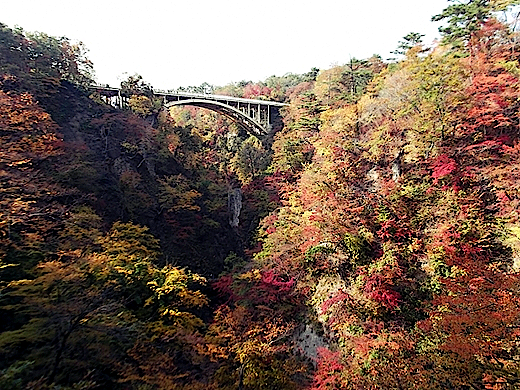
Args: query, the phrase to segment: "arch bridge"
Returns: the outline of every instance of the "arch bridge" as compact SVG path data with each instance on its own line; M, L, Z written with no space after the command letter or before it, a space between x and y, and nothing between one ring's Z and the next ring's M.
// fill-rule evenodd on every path
M154 90L152 95L162 98L163 106L167 108L175 106L189 105L208 109L221 114L229 118L256 136L263 136L269 134L273 129L273 124L279 119L279 109L287 104L278 102L250 99L238 98L229 96L208 94L202 94L183 92L172 92L168 91ZM128 107L128 97L123 95L121 89L108 87L94 86L91 89L98 93L105 102L115 107L123 109Z

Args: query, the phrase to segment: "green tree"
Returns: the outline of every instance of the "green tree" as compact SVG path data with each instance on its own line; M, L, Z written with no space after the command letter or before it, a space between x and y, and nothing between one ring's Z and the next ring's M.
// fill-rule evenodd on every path
M269 163L269 155L259 139L254 136L251 136L243 142L233 160L233 166L240 180L244 183L248 183L266 169Z
M316 78L314 91L320 100L325 104L333 107L347 103L353 103L359 98L372 78L373 74L369 60L360 60L352 58L348 63L342 66L337 66L327 70L321 71Z
M481 28L482 24L489 20L496 12L507 10L514 5L520 4L520 0L448 0L454 4L450 5L439 14L432 17L432 21L447 21L447 26L440 27L439 30L443 37L444 43L449 43L457 47L465 46L472 35Z
M424 34L416 33L417 32L412 32L403 37L403 40L398 42L398 46L396 50L392 52L393 54L404 55L410 49L423 44L422 37L424 37Z
M121 82L121 94L126 97L130 98L134 95L141 96L145 96L151 99L153 96L153 87L148 83L144 81L142 76L138 74L130 75L127 79Z

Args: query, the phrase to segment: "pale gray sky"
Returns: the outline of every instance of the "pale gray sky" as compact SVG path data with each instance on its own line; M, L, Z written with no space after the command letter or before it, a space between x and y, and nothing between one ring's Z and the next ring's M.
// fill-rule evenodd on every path
M388 59L400 39L410 31L426 34L424 41L428 44L438 37L437 29L439 24L430 21L431 16L439 13L449 4L447 0L192 0L0 0L0 22L12 27L19 25L27 31L38 31L83 42L89 50L89 58L93 61L98 82L114 86L131 74L138 73L156 88L165 89L204 83L221 85L242 80L260 81L272 75L280 76L286 73L304 73L315 67L326 69L335 64L345 64L351 57L368 58L374 53Z

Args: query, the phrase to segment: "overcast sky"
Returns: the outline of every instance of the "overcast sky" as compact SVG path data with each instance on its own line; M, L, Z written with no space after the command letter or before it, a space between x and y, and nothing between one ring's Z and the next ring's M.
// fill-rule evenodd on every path
M368 58L374 53L388 59L400 39L411 31L426 34L424 41L428 44L438 37L437 29L439 24L430 21L431 16L439 13L449 4L447 0L186 0L0 0L0 21L10 27L17 25L28 31L39 31L54 36L65 36L75 41L82 41L89 50L88 56L94 63L97 81L115 86L129 75L137 73L156 88L167 89L200 84L204 82L219 86L243 80L261 81L272 75L280 76L286 73L305 73L313 67L326 69L336 64L345 64L351 57Z

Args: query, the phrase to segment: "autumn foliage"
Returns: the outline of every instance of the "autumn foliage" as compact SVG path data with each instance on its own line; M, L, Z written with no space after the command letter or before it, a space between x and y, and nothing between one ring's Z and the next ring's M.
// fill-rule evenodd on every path
M40 35L13 31L0 24L0 253L0 389L477 389L515 389L520 384L520 136L520 75L518 34L492 16L515 2L460 1L435 18L452 20L442 44L428 50L420 47L420 35L400 60L386 65L379 56L301 75L272 76L263 82L244 81L217 88L206 83L190 90L288 102L271 136L260 139L250 135L238 125L205 109L188 107L162 111L151 87L135 74L121 85L130 102L128 110L118 110L80 89L88 83L90 66L79 46ZM229 226L228 202L240 200L239 225ZM52 70L44 59L73 61Z

